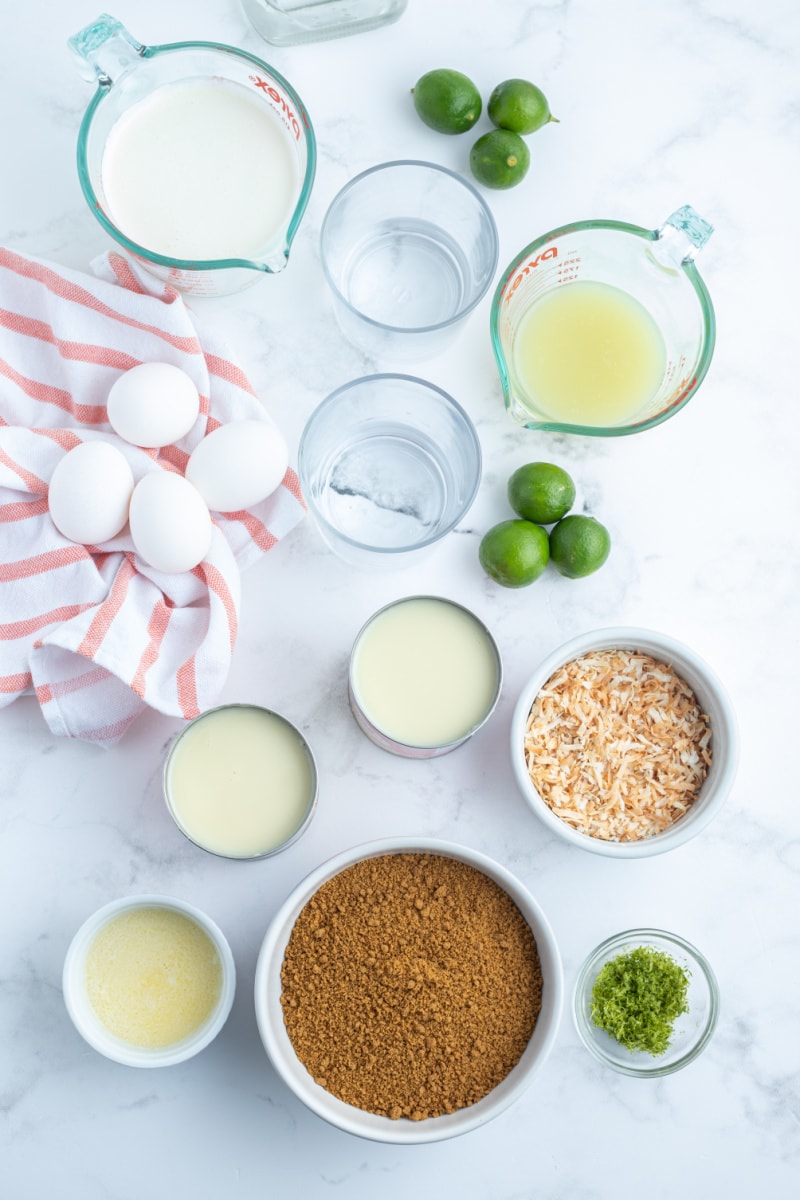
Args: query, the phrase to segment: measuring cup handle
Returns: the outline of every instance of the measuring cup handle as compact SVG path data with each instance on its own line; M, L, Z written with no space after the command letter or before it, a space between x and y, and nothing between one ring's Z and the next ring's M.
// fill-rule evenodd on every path
M664 223L656 232L657 241L664 240L665 244L659 258L672 258L674 265L691 263L714 231L713 225L702 217L689 205L684 205L669 216Z
M116 77L144 56L147 47L135 40L119 20L107 14L101 14L97 19L67 40L80 74L87 82L96 82L103 86L110 86Z

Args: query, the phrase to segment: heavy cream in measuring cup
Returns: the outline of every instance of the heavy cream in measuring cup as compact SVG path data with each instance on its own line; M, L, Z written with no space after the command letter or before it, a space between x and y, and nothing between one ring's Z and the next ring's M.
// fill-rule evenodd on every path
M128 109L110 130L102 160L101 175L109 216L124 236L153 253L184 260L213 260L254 257L270 247L287 226L298 190L297 165L277 117L242 85L219 79L181 81L164 85Z

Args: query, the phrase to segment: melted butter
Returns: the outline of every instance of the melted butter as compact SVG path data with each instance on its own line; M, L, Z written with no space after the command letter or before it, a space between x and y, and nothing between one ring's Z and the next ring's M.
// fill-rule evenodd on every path
M170 908L144 907L124 912L107 923L96 936L87 955L86 984L89 1000L100 1021L112 1033L129 1044L149 1048L162 1048L179 1042L200 1028L212 1014L221 993L222 968L217 949L205 931L192 919Z

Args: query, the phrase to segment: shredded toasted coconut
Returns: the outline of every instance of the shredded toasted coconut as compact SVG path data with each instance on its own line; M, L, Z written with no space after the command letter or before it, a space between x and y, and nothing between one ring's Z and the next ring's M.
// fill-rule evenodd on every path
M557 816L578 831L593 837L618 842L641 840L663 831L685 814L699 793L711 762L711 727L691 688L669 666L641 652L626 650L594 650L560 667L540 690L530 711L525 736L525 754L529 775L539 795Z

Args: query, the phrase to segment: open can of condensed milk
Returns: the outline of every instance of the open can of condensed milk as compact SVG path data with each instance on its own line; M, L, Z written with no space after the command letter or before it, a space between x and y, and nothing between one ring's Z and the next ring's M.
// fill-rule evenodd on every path
M502 664L498 648L488 628L467 608L439 596L404 597L380 609L364 624L354 643L349 665L349 702L359 728L378 746L392 753L409 758L436 758L465 743L489 718L498 701L502 683Z
M227 704L208 710L189 722L173 741L164 765L163 790L167 808L180 831L200 848L223 857L238 859L261 859L285 849L300 837L313 817L318 797L318 775L314 756L303 734L290 722L275 711L253 704Z

